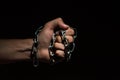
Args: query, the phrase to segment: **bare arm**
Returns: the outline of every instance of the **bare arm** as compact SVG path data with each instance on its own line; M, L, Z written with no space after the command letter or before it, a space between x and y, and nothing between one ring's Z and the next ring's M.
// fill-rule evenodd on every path
M31 51L33 43L33 39L0 39L0 63L6 63L20 61L25 60L23 61L27 60L30 60ZM50 58L48 48L53 35L54 31L56 28L57 27L61 28L62 29L66 30L66 37L68 40L68 42L73 42L73 38L72 35L74 35L74 31L67 25L65 24L61 18L57 18L57 19L52 20L48 22L44 25L44 27L40 33L39 33L38 37L38 41L39 43L37 48L38 48L37 54L40 61L50 62L49 61ZM58 56L62 58L64 58L65 53L64 52L65 47L64 46L61 42L61 39L59 35L58 35L56 39L56 41L54 45L55 51L56 49L55 54Z
M6 63L19 61L24 60L29 60L30 58L31 46L32 48L33 40L31 39L0 39L0 63Z

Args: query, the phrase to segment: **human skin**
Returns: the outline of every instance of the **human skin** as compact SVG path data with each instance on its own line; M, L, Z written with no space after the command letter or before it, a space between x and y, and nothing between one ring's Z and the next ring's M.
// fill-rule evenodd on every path
M0 62L1 64L5 63L9 63L14 62L21 61L25 60L28 61L32 58L30 56L31 52L33 43L33 39L32 38L30 39L0 39ZM39 33L38 38L39 43L38 47L38 51L37 54L40 61L45 62L49 62L50 57L49 54L48 49L50 42L52 38L52 36L56 28L60 28L61 29L66 30L66 37L70 43L74 41L73 40L74 30L70 28L71 27L64 23L65 22L61 19L63 18L57 18L47 22L44 26L41 32ZM61 57L61 61L62 59L63 57L64 59L64 53L65 55L64 51L65 47L64 46L61 42L61 39L59 35L56 36L56 41L54 45L55 50L55 54L60 57Z

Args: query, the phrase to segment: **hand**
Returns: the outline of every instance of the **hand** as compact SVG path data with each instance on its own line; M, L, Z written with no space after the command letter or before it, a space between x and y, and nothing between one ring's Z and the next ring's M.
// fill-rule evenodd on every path
M44 27L38 35L38 43L39 41L38 50L38 56L40 60L40 61L49 62L50 58L48 49L52 38L53 34L56 29L56 28L60 28L61 29L66 30L66 37L69 42L69 43L73 42L73 37L72 37L74 34L74 30L69 27L71 26L66 25L61 18L57 18L57 19L52 20L48 22L44 25ZM61 43L61 39L59 35L56 36L56 41L54 45L55 50L55 54L59 57L61 58L62 61L64 58L65 53L64 52L65 48L63 44Z

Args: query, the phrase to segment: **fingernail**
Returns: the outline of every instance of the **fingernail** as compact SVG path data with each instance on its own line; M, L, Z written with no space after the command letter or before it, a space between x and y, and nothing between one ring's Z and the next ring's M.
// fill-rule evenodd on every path
M67 28L70 27L66 24L63 25Z

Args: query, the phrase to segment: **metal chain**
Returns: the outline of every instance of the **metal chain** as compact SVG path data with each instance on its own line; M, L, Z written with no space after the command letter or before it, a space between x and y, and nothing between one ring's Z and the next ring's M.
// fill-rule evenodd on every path
M33 62L33 66L36 67L38 67L39 63L38 56L37 57L37 52L38 48L37 50L38 44L38 35L41 30L42 30L43 26L39 27L35 32L35 38L33 40L34 43L33 44L31 54L31 58Z
M74 29L75 33L74 37L73 35L74 41L71 43L69 43L66 37L66 31L64 30L60 30L58 31L60 36L61 36L62 43L63 43L65 47L65 52L64 50L65 54L65 61L69 61L71 58L71 53L74 51L75 47L75 41L74 43L76 36L77 38L77 30L75 28L71 28ZM42 26L38 28L35 33L35 38L33 39L34 43L32 47L31 56L31 58L33 62L33 66L36 67L39 65L39 62L37 54L38 39L38 35L41 30L42 30L43 26ZM55 32L52 37L52 40L51 41L48 49L49 51L50 60L51 64L54 64L58 62L55 53L54 44L56 40L56 38L57 32Z
M71 28L75 31L75 35L74 33L73 39L74 39L72 43L69 43L66 37L66 31L64 30L60 30L59 33L60 36L63 44L65 48L65 52L64 50L65 54L65 61L69 61L71 59L71 55L75 48L75 41L74 43L76 36L77 38L77 30L75 28ZM58 32L54 33L52 38L48 51L49 49L49 52L51 64L53 64L57 63L57 61L56 57L54 53L55 52L54 49L54 44L56 40L56 33Z

